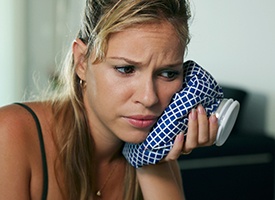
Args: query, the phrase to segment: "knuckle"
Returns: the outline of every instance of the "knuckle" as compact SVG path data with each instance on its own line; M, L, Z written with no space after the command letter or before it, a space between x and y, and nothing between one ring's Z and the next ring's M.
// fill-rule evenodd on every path
M191 150L195 148L199 145L199 139L197 138L192 139L194 140L188 140L190 141L186 142L185 147L185 149L190 149Z
M174 155L170 155L170 156L166 158L166 161L172 161L177 160L178 156Z
M199 140L199 144L203 144L202 145L206 144L210 142L210 139L208 137L204 137Z
M205 131L204 133L200 134L199 139L199 144L204 144L208 143L211 139L211 135L207 132Z
M194 149L198 146L198 144L193 142L193 143L188 144L185 148L186 149L184 150L188 152Z
M185 148L184 152L183 150L182 152L186 154L192 151L194 148Z

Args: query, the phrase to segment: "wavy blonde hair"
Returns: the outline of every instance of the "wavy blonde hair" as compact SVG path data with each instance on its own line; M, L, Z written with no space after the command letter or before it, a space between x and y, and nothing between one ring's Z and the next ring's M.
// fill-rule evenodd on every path
M83 200L88 199L95 190L94 176L96 170L94 164L94 142L91 135L83 102L82 89L80 84L80 80L75 71L76 64L73 59L73 55L70 50L59 74L58 85L52 98L52 104L55 121L54 137L58 153L58 157L55 168L61 168L64 173L63 177L58 176L60 187L64 188L63 194L65 199L79 199ZM103 60L106 52L108 39L111 34L122 30L128 27L146 23L158 23L162 21L167 21L171 23L177 32L183 46L186 47L189 41L189 34L188 19L190 18L189 5L188 1L184 0L87 0L80 29L77 35L88 47L86 59L90 58L91 52L95 53L95 58L92 62L99 62ZM124 194L124 199L141 199L142 197L136 178L135 171L130 165L127 165Z

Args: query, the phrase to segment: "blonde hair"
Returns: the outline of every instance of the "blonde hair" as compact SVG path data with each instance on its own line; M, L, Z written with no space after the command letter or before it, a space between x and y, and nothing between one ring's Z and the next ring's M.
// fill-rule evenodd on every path
M83 102L82 89L79 78L75 72L76 63L74 63L72 51L70 51L63 65L58 82L58 86L52 99L52 103L55 120L55 125L54 135L57 149L59 154L56 163L56 168L61 168L65 174L61 177L58 175L60 187L64 188L63 194L65 199L88 199L95 190L94 185L95 164L94 155L94 143L91 135ZM182 0L87 0L80 29L77 35L88 47L86 58L88 59L93 51L95 58L92 62L99 62L103 60L106 52L108 39L111 34L117 32L134 25L148 23L158 23L162 21L167 21L171 23L177 32L183 46L186 47L189 41L189 36L188 19L190 18L189 5L188 1ZM136 179L135 170L128 163L127 165L124 194L124 199L141 199L141 193Z

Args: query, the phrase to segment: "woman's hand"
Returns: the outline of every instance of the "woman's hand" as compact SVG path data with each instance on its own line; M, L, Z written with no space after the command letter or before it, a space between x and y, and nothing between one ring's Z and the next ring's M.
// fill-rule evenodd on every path
M176 138L173 147L166 157L158 164L145 166L137 169L137 176L140 184L144 199L175 199L180 200L184 199L184 195L180 171L177 161L176 161L181 154L187 154L191 152L194 148L213 145L216 139L217 132L218 128L218 122L217 118L213 115L208 118L205 110L200 104L197 109L193 109L189 115L188 130L186 136L184 136L184 133L180 133Z
M218 128L218 121L215 115L211 115L208 119L206 112L202 105L199 105L197 108L192 110L189 115L188 129L187 134L181 133L176 137L173 148L171 150L168 154L162 161L166 161L177 160L180 155L183 154L187 154L191 153L192 150L198 147L209 146L213 145L216 139Z

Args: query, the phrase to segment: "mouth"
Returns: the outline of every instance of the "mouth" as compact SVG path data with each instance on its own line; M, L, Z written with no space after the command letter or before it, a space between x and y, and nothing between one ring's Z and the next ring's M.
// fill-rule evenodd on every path
M132 126L136 128L143 129L148 129L153 127L153 126L156 122L158 118L157 116L145 116L135 115L137 116L132 116L124 117L125 120Z

